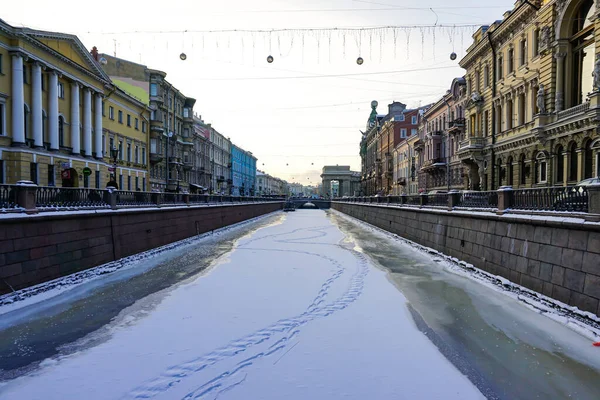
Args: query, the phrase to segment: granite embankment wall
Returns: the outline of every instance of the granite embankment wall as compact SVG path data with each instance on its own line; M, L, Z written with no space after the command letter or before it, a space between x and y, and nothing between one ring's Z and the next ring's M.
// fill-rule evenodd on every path
M0 294L37 284L125 257L279 210L283 207L280 202L233 205L164 208L114 211L105 210L71 213L43 213L30 216L18 215L0 220Z
M575 220L507 214L480 213L399 207L375 206L332 202L332 208L346 214L425 246L429 247L472 264L476 267L573 306L600 316L600 224L579 222Z

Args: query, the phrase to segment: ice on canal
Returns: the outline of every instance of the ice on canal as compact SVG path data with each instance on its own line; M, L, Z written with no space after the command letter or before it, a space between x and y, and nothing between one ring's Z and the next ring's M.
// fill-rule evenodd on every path
M0 389L0 399L9 399L289 399L478 399L484 396L471 381L449 361L417 326L402 293L391 283L387 273L372 264L355 242L351 242L323 211L299 211L280 218L273 224L241 238L232 250L221 257L206 271L172 287L145 297L123 311L109 324L73 344L77 351L44 360L36 370L6 383Z

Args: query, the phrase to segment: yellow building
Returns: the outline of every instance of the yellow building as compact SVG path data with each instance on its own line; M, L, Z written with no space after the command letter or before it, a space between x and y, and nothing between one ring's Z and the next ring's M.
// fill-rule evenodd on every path
M65 34L12 27L0 19L0 182L12 184L20 180L30 180L42 186L104 187L110 180L109 168L111 164L109 146L110 137L121 138L125 152L130 142L133 151L138 147L138 163L124 161L116 173L137 178L142 186L147 174L147 133L141 132L148 129L148 112L145 105L117 90L97 63L76 36ZM116 116L119 109L124 116L124 124L115 123L110 119L109 107L113 107ZM132 121L131 127L126 125L126 115L131 115ZM125 178L123 186L127 189L129 178ZM136 117L139 121L138 130L134 126Z
M460 65L465 68L470 98L465 111L467 122L467 138L460 143L459 156L482 189L492 190L504 185L516 187L538 187L575 184L582 179L600 175L600 143L597 120L600 77L600 65L596 43L595 30L600 24L594 0L544 0L527 2L517 1L513 10L506 12L502 20L480 28L473 36L474 41ZM598 80L594 85L594 69Z

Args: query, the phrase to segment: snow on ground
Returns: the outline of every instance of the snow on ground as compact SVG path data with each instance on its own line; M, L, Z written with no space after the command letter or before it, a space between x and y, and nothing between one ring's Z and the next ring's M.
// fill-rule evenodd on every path
M286 216L285 223L264 228L239 241L237 247L207 274L167 291L148 296L122 312L110 325L92 334L105 340L86 340L81 343L100 343L94 347L83 346L74 354L44 361L38 371L7 383L0 391L2 399L217 399L474 399L483 397L473 384L450 363L415 325L402 294L388 281L386 272L372 266L368 258L351 242L343 241L344 236L322 211L300 211Z
M592 313L580 310L576 307L568 305L552 298L536 292L510 281L503 277L491 274L473 266L473 265L449 256L431 248L416 243L335 210L330 211L342 218L349 220L369 230L380 234L406 245L438 262L441 267L456 274L472 279L489 288L500 292L520 302L531 309L568 327L595 342L600 340L600 318Z
M190 246L196 245L207 238L233 232L260 220L272 214L251 219L203 234L186 239L127 257L89 269L0 296L0 316L7 313L45 301L80 287L85 284L90 285L92 281L102 278L106 280L111 278L106 276L118 271L130 270L131 274L139 274L156 265L166 257L173 257L173 251L183 251ZM127 278L122 275L118 279Z

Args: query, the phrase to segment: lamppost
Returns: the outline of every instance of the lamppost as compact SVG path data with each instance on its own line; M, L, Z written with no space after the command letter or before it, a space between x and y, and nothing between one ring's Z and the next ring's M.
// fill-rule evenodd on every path
M111 148L110 151L111 157L113 161L113 170L112 179L116 184L116 173L117 161L119 154L119 150L117 147L113 146L112 150Z

